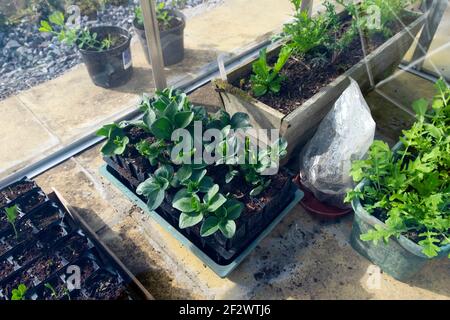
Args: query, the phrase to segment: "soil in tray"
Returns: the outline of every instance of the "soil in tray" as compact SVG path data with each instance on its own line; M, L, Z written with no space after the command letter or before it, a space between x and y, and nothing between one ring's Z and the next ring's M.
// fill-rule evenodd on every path
M16 226L18 233L17 237L12 228L10 228L8 234L4 235L3 241L11 247L14 247L32 238L34 230L29 221L25 220L26 221L22 220L23 221L20 221L17 227Z
M268 188L261 194L255 197L249 195L252 188L249 184L245 182L244 177L240 175L234 178L230 184L226 184L224 180L227 172L226 168L222 166L211 167L208 173L218 184L223 186L222 193L230 193L235 198L244 203L245 207L242 216L250 214L254 214L261 211L266 204L270 203L271 200L277 196L279 192L284 186L290 177L283 169L278 174L271 177L272 181Z
M23 181L21 182L16 184L10 187L3 189L0 193L2 195L11 201L15 200L16 199L22 195L28 192L34 188L36 184L32 181Z
M29 195L20 200L19 204L18 205L20 209L23 213L28 213L36 208L40 205L45 202L46 198L45 194L41 192L37 192Z
M278 110L286 115L292 112L317 93L322 89L363 59L364 55L359 37L356 38L349 47L332 63L318 64L317 59L307 58L300 60L295 57L290 58L281 72L285 79L282 84L281 91L277 94L269 93L257 99L265 104ZM377 33L376 35L367 40L367 52L370 53L383 44L387 39ZM242 89L251 95L250 74L242 80L238 79L233 85ZM413 22L418 17L409 15L402 17L403 23L407 25ZM403 27L400 23L395 23L390 27L394 35L401 31ZM321 52L326 55L330 62L331 53L325 51ZM270 63L274 63L277 57L274 57ZM343 28L349 28L344 23Z
M139 172L147 172L152 171L152 167L148 159L140 155L135 146L135 144L143 140L147 140L151 143L156 141L154 137L152 137L146 132L142 129L133 126L126 129L126 134L130 141L125 151L120 158L126 163L135 165Z
M24 266L36 258L41 254L43 250L42 246L43 245L38 242L36 242L32 244L34 245L29 246L25 246L20 250L16 253L12 255L13 258L16 263L20 266Z
M4 261L0 262L0 281L7 277L9 275L14 271L14 265L11 261L7 260L2 260Z
M35 227L35 228L39 230L43 230L45 229L52 224L57 221L59 221L63 218L60 214L59 209L55 207L49 206L50 207L45 207L34 213L30 218L30 220Z
M76 265L80 267L80 272L81 276L80 279L80 283L83 285L94 272L99 268L95 262L92 259L88 258L83 258L71 264Z
M7 204L8 200L7 200L6 196L1 193L0 194L0 207L2 207Z
M52 247L61 239L68 234L68 230L60 224L55 224L50 226L47 230L43 231L39 236L39 238L47 249Z
M1 256L7 252L11 249L11 246L8 244L4 242L0 239L0 256Z
M65 266L65 264L62 258L55 255L47 254L36 261L33 266L28 269L26 273L35 277L39 282L43 281L59 270Z
M70 262L80 257L84 252L90 248L89 240L85 237L79 234L74 235L69 237L61 246L57 251L58 256L59 256Z
M0 293L1 291L0 300L12 299L11 298L12 294L12 290L17 288L20 284L24 284L28 289L33 287L34 283L34 279L35 280L33 276L25 272L21 272L15 276L7 283L1 286L0 287Z
M80 300L85 299L85 297L78 288L71 291L68 290L68 284L62 279L66 279L58 275L53 277L49 280L41 284L39 288L36 291L38 301L39 300ZM76 265L80 267L80 272L81 276L80 280L81 288L83 288L86 282L95 272L99 267L90 259L83 259L73 263L73 265ZM51 286L53 290L48 287L44 287L47 282Z
M101 270L88 281L85 288L85 293L89 299L96 300L122 300L129 299L129 295L123 283L118 276L109 272L105 270Z
M37 300L74 300L79 298L80 294L79 290L75 290L71 292L68 291L67 284L59 277L55 277L43 283L41 287L37 291Z

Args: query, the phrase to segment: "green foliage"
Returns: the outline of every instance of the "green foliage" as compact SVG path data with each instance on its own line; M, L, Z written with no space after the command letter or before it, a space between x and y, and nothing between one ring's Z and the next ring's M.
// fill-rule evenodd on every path
M64 9L64 2L56 0L31 0L30 5L34 15L40 20L44 19L48 19L52 12L65 10Z
M173 182L173 186L178 188L181 187L183 188L178 191L186 194L196 194L200 192L207 193L214 185L213 179L207 175L207 169L194 170L192 166L188 165L182 165L175 175L175 178Z
M392 23L398 21L403 17L404 11L408 6L417 2L417 0L364 0L358 5L357 5L351 1L338 0L337 2L345 7L346 9L353 17L354 26L358 25L363 31L370 34L377 33L382 33L387 38L392 36ZM373 26L374 23L380 23L377 27Z
M69 27L65 24L65 18L63 12L57 11L50 15L48 20L41 20L39 31L45 33L50 33L57 36L59 41L70 46L77 45L80 49L102 51L111 48L114 44L112 36L108 35L100 40L97 33L92 33L86 28L82 29Z
M279 160L285 157L287 153L287 142L283 138L276 141L267 149L260 152L255 152L251 145L249 140L247 138L245 154L247 158L246 164L241 164L240 168L243 173L246 182L251 184L253 188L250 193L251 196L257 196L269 186L271 181L270 176L264 176L263 174L269 170L278 168Z
M149 132L150 132L158 139L169 141L171 140L172 132L178 129L183 129L188 127L193 121L195 116L195 112L192 106L187 99L186 95L177 92L167 88L166 90L157 92L155 98L151 101L147 99L143 101L140 108L144 113L143 122Z
M357 198L362 200L365 208L368 212L381 214L386 226L378 226L373 230L361 236L361 240L377 242L381 240L388 241L391 236L398 237L403 234L414 232L418 234L418 243L422 248L425 255L431 258L437 256L440 250L439 246L449 244L450 214L450 89L442 79L436 83L437 94L433 100L430 112L428 102L422 99L414 103L413 107L417 115L417 120L409 130L403 131L402 146L398 151L391 151L386 143L376 140L371 147L367 159L353 162L351 174L356 183L364 180L368 182L362 189L349 192L347 196L348 201Z
M57 298L57 293L53 286L49 283L45 283L44 286L45 288L49 289L51 293L51 297L56 298Z
M139 154L147 158L156 171L137 187L136 193L146 198L148 208L153 211L160 207L167 195L175 194L172 204L175 209L182 211L179 222L181 228L189 228L202 222L201 233L205 237L220 231L225 237L230 238L234 235L236 228L235 220L239 218L243 205L230 196L221 194L218 186L208 174L211 166L223 165L228 168L225 179L228 184L238 175L245 175L253 190L250 196L255 196L262 192L271 183L271 177L262 175L265 170L277 166L277 160L286 155L286 141L278 141L265 152L251 153L249 147L244 156L249 158L253 156L257 161L248 166L240 165L237 144L239 135L251 128L249 116L243 113L236 113L232 116L222 109L211 116L207 113L205 108L192 105L185 94L170 88L156 92L154 98L144 97L139 107L143 114L142 120L106 125L96 133L109 139L101 150L105 156L123 153L129 142L124 130L134 126L146 131L147 136L140 141L134 141L128 147L136 149ZM196 143L200 144L203 150L212 150L219 155L212 164L183 162L184 152L190 156L197 150L193 147L175 156L173 152L179 141L172 141L172 133L177 129L185 129L192 135L194 128L194 121L200 121L205 129L217 129L221 136L219 141L203 141L203 135ZM234 130L239 134L232 134ZM174 157L170 159L166 155Z
M12 226L15 233L16 238L18 238L18 232L16 226L16 222L19 215L18 213L18 209L17 205L14 205L14 206L6 208L5 209L7 220L11 225Z
M211 116L210 120L208 123L208 128L215 128L221 130L228 127L232 130L236 130L241 129L245 131L251 127L250 120L248 114L246 114L241 112L237 112L232 116L224 110L218 110L215 114Z
M107 141L102 148L101 152L106 156L120 155L123 154L129 142L129 138L126 135L121 124L118 125L114 124L108 124L99 129L96 134L107 138Z
M136 144L136 148L141 155L147 158L152 166L156 166L157 164L161 162L165 162L164 156L164 152L167 148L167 146L164 141L160 140L154 141L156 142L151 143L147 140L143 140Z
M151 175L149 179L140 184L136 190L136 194L145 196L147 199L147 204L150 210L156 210L162 203L165 197L165 193L169 188L173 178L174 170L172 166L167 165L163 165L156 170L153 175Z
M200 232L203 237L209 236L220 230L225 237L230 238L234 236L236 228L235 220L239 217L244 206L239 202L235 200L227 200L219 191L219 187L217 184L212 186L201 200L198 195L190 193L185 189L180 190L175 197L173 204L174 208L182 212L179 221L179 227L183 229L194 226L203 221Z
M279 93L283 79L283 78L280 74L280 72L288 60L292 53L292 49L288 47L283 47L281 50L277 61L273 67L269 67L267 60L267 54L266 49L261 49L259 59L253 63L253 73L251 77L251 83L253 94L257 97L263 96L269 92Z
M326 46L326 44L330 42L330 37L329 33L330 23L325 15L318 15L314 17L309 17L308 12L300 10L300 7L296 0L291 0L294 4L295 8L294 21L285 25L283 31L285 37L288 41L287 46L292 49L293 55L302 57L318 48Z
M25 300L25 296L28 290L28 288L23 284L19 284L17 288L12 290L12 293L11 300L16 300L14 301L21 300Z
M161 3L156 4L156 17L161 29L165 29L169 28L174 17L170 10L166 8L166 4L163 2L159 2ZM136 21L139 26L143 27L144 25L144 20L141 7L137 6L134 10Z

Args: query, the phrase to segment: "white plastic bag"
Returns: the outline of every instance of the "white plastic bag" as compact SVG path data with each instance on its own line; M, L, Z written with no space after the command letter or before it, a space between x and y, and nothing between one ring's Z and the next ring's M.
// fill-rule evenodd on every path
M326 204L340 208L346 208L350 205L342 203L347 191L355 186L350 175L351 161L362 159L368 150L374 139L376 125L373 119L369 108L356 81L350 79L351 83L336 102L333 107L320 124L316 133L301 152L300 159L300 176L303 184L312 192L318 200Z

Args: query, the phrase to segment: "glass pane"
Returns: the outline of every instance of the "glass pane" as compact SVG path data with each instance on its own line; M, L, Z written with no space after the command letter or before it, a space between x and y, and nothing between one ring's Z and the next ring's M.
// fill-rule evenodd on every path
M95 131L101 125L132 111L143 92L152 92L154 87L151 67L147 62L137 39L133 38L133 24L135 3L127 0L18 0L6 2L1 0L0 35L1 54L0 59L0 107L3 112L0 122L0 178L5 176L62 148Z

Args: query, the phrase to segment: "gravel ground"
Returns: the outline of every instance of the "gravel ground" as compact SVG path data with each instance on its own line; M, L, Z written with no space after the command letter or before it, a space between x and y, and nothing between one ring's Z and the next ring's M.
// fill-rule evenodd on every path
M0 101L16 93L30 88L60 75L74 66L82 62L81 57L75 47L69 47L60 43L57 38L47 34L39 33L37 24L24 20L6 33L0 31ZM127 6L108 6L98 13L96 24L108 24L117 25L132 31L132 23L134 15L134 4ZM187 9L202 5L211 6L222 2L225 0L187 0L185 5L182 9ZM83 17L83 23L87 23L87 17ZM140 1L135 0L136 4Z

